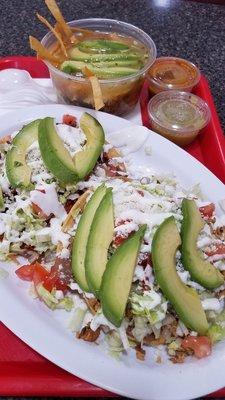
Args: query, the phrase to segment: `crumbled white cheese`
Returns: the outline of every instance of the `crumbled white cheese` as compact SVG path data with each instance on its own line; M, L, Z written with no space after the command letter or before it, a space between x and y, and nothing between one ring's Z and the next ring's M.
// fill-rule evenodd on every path
M91 322L90 327L93 331L96 331L100 325L104 325L109 327L111 329L115 329L115 327L112 323L108 321L102 312L103 311L98 311L93 318Z
M79 294L83 294L84 292L77 283L73 282L71 282L69 286L71 289L72 290L76 290ZM95 298L95 296L91 293L85 292L85 297L89 299L90 298Z
M55 298L58 300L60 300L64 298L64 295L62 290L56 290L54 294Z
M133 276L133 281L140 280L138 281L143 281L145 278L145 271L143 267L139 265L137 265L135 269L134 278Z
M69 258L70 257L70 253L69 249L64 248L61 250L60 257L60 258L65 259Z
M60 242L62 243L63 247L67 248L69 245L70 235L62 231L61 220L57 218L52 218L50 221L50 225L51 231L50 229L52 243L56 245Z
M48 216L52 214L57 217L62 219L66 218L66 212L64 208L60 202L59 202L56 190L56 186L55 183L49 184L43 183L41 187L44 191L44 193L39 190L34 190L30 192L30 198L33 203L39 206L44 213Z
M48 179L54 179L53 175L47 171L47 170L43 162L40 151L38 141L34 141L28 149L26 156L26 160L27 164L31 169L31 182L34 183L40 184L44 182Z
M86 137L84 133L82 132L80 128L73 127L65 124L59 124L56 126L58 135L59 135L63 142L65 147L69 152L73 157L78 151L82 151L85 147Z
M209 237L202 237L204 238L200 238L197 242L197 247L200 248L210 245L213 241L213 239Z
M188 281L190 277L190 275L188 271L177 271L178 274L181 280L186 284Z
M209 298L201 301L203 309L206 310L222 311L223 306L222 302L221 302L216 298Z
M2 189L3 192L8 193L9 193L9 182L6 176L1 176L0 174L0 185Z
M5 231L6 227L4 221L0 220L0 235L2 235Z

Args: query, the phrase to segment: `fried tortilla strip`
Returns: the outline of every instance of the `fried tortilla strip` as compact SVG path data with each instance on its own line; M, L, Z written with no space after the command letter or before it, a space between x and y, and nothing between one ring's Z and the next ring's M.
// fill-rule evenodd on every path
M83 339L85 341L91 342L95 342L99 336L100 334L100 327L99 327L94 331L89 327L91 326L84 326L86 327L82 328L81 332L77 332L76 335L77 338L79 339Z
M55 55L51 54L51 52L46 49L41 43L41 42L32 36L29 36L29 40L31 49L35 51L36 51L38 58L47 60L55 64L57 64L61 62L61 58Z
M82 194L73 206L67 216L62 226L62 231L65 233L69 231L72 227L75 219L78 214L84 209L86 202L87 198L91 192L92 191L88 190ZM61 251L63 247L61 242L59 242L57 246L57 250L56 251L57 253L61 252Z
M138 345L135 347L136 353L136 358L141 361L144 361L145 359L146 351L140 346L142 345Z
M37 13L37 17L42 23L48 27L48 28L53 34L56 38L60 45L62 51L66 58L68 58L66 48L62 40L61 36L56 30L44 17Z
M10 143L12 139L11 135L7 135L1 138L0 139L0 144Z
M98 300L95 298L87 298L84 294L83 297L89 309L94 316L100 308L101 306L99 300Z
M83 74L88 78L91 84L92 88L93 95L95 108L97 110L99 110L104 107L104 105L102 93L99 81L98 79L93 73L86 65L82 70Z
M66 22L60 10L55 1L56 0L45 0L45 3L48 8L60 26L62 30L65 34L68 39L69 39L71 43L75 43L76 41L76 39L70 27Z

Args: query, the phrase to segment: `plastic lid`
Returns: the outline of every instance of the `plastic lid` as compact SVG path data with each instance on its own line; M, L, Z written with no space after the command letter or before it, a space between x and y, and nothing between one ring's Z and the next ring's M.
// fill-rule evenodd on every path
M148 77L153 84L164 90L172 89L177 90L181 90L191 88L195 86L199 82L200 76L200 72L198 68L194 64L190 62L180 58L170 57L162 57L157 59L150 69L149 68Z
M211 115L208 105L199 97L191 93L172 90L162 92L154 96L150 101L148 105L148 109L151 120L160 126L171 131L178 133L198 131L207 125L210 119Z

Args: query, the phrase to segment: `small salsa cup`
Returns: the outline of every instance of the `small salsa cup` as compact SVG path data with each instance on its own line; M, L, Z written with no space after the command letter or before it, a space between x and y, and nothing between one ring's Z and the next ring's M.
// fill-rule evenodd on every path
M123 115L131 111L135 106L138 100L143 83L147 72L156 58L156 47L153 40L143 31L137 27L127 23L119 21L107 19L96 19L85 19L72 21L68 23L72 28L75 27L102 32L110 33L114 32L121 35L130 37L142 43L149 52L149 56L143 68L138 71L135 75L114 79L99 79L105 107L100 110L116 115ZM91 85L87 78L74 76L63 72L56 68L50 62L46 61L45 62L49 69L51 78L58 97L59 101L63 103L91 108L94 108L94 102ZM50 31L42 40L42 44L47 48L51 47L55 41L54 35Z
M192 63L186 60L181 58L171 57L161 57L156 59L154 63L149 70L147 76L149 87L150 94L153 95L166 90L177 90L191 92L194 87L196 86L200 79L200 72L198 68Z
M153 130L180 146L182 147L191 143L205 126L209 123L211 115L208 105L199 97L191 93L172 90L159 93L150 99L148 106L148 111L150 119L150 123Z

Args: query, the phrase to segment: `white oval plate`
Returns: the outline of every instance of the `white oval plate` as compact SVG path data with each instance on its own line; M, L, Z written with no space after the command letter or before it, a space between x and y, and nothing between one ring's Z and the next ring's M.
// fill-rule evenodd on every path
M68 319L62 311L52 312L40 302L31 298L27 292L27 284L17 279L13 268L8 279L0 281L0 319L5 325L27 344L49 360L73 374L93 384L125 396L138 399L171 400L180 400L191 399L219 389L225 385L225 343L221 343L214 348L212 356L198 361L191 358L181 365L167 362L158 365L152 358L142 362L137 361L132 353L124 357L122 361L117 361L107 355L96 345L75 339L73 334L67 329ZM204 198L216 203L220 200L225 198L225 187L216 177L201 164L177 146L158 135L150 131L147 139L140 149L132 154L135 165L144 165L168 172L174 172L181 181L184 187L188 188L200 182L204 194ZM0 122L1 129L0 136L11 133L33 119L52 115L60 120L64 113L71 113L79 118L86 109L60 105L45 105L22 110L3 116ZM106 131L106 135L114 131L131 126L131 123L123 119L104 113L88 110L92 114L96 116ZM151 155L146 155L145 149L146 145L151 147ZM133 136L136 130L134 125Z

